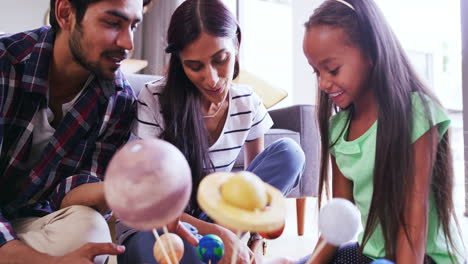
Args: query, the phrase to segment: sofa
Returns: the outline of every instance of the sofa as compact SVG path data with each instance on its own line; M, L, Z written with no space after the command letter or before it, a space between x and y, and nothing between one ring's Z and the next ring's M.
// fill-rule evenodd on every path
M305 207L306 197L316 197L318 193L318 189L320 144L319 132L315 116L316 107L312 105L294 105L292 106L268 111L274 122L273 126L265 136L265 146L267 146L277 139L284 137L288 137L296 141L302 148L305 153L306 163L304 173L299 184L288 195L289 198L296 198L297 223L298 235L303 235L304 229ZM131 85L137 95L146 82L161 78L160 76L139 74L126 74L126 78ZM235 163L233 170L242 170L244 165L243 160L243 153L242 150Z

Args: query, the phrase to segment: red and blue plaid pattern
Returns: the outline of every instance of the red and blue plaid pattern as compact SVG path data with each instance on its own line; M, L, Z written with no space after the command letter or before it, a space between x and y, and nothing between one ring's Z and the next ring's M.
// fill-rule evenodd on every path
M83 184L102 181L105 169L110 159L119 147L127 141L130 133L130 126L135 114L134 95L129 85L119 71L114 81L100 80L96 78L88 85L65 116L42 153L40 162L30 169L25 166L30 153L34 129L33 118L37 111L48 106L48 72L55 36L50 27L43 27L38 29L11 35L0 36L0 246L17 237L9 221L19 217L42 216L59 209L62 200L69 191Z

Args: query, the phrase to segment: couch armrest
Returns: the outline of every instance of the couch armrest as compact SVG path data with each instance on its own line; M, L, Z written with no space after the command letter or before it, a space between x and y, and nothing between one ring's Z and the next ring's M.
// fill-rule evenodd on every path
M316 121L316 106L312 105L294 105L294 106L268 111L274 122L273 128L278 128L291 130L299 133L300 137L301 146L304 151L306 159L305 169L299 187L294 189L292 193L288 197L318 196L318 187L320 163L320 136L317 122Z

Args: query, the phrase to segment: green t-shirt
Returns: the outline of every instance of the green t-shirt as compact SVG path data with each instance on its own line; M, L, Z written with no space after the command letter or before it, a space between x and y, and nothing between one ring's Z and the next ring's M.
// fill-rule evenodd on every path
M346 141L348 127L346 127L348 119L349 111L342 111L331 118L330 125L330 138L331 142L336 142L334 146L330 148L331 154L335 157L337 165L341 172L345 177L353 182L353 196L355 203L361 214L361 220L363 227L365 227L373 194L373 175L375 159L377 126L377 121L362 135L358 138L352 141ZM442 228L438 227L437 212L434 203L433 194L431 190L429 208L429 218L426 253L437 263L450 263L449 253L447 249L447 244L444 237ZM413 143L431 128L431 123L427 118L421 97L417 93L413 93L411 98L413 106L413 123L411 139ZM373 259L385 257L384 238L379 224L369 240L366 244L363 251L365 255ZM450 121L441 106L431 100L427 97L429 103L428 107L433 125L437 125L440 140L447 131ZM359 243L361 244L363 236L363 231L359 236ZM458 237L454 231L454 240ZM342 133L343 129L347 130Z

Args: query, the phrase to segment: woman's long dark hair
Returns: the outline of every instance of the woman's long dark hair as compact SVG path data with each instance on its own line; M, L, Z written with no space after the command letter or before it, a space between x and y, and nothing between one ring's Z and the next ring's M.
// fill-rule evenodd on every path
M240 29L235 18L220 0L186 0L177 8L172 16L168 30L167 37L168 45L165 52L170 53L170 60L165 85L160 99L162 111L165 122L165 129L161 136L161 138L175 145L184 155L188 161L192 172L193 190L188 209L190 214L196 215L200 212L196 197L196 191L201 180L205 175L213 170L212 162L209 157L209 150L208 133L201 112L201 94L185 74L179 54L185 47L199 38L202 32L215 36L232 38L236 46L240 45L241 37ZM234 75L235 79L239 72L238 58L236 57Z
M324 2L313 14L305 24L307 31L312 27L322 25L343 29L352 44L361 49L371 60L373 66L369 82L374 92L379 107L373 188L373 195L362 243L361 250L369 240L379 223L383 233L387 258L395 259L399 231L402 226L409 239L409 229L404 217L404 207L410 200L410 191L414 185L414 156L411 139L413 114L411 100L411 92L419 92L438 102L415 72L400 44L373 0L347 0L355 10L342 3L330 0ZM450 227L451 216L455 216L452 198L453 180L452 160L449 142L449 133L446 132L437 147L437 153L427 153L435 159L431 183L439 221L452 250L454 245ZM329 130L329 119L334 108L338 112L326 93L321 92L318 98L318 117L321 136L321 166L319 184L319 205L324 189L328 191L328 171L329 149L335 142L330 143ZM422 96L423 106L428 109L427 100ZM353 112L353 106L350 106L350 120ZM432 125L434 121L428 116Z

